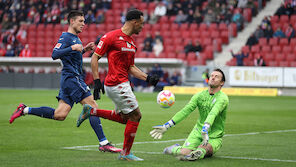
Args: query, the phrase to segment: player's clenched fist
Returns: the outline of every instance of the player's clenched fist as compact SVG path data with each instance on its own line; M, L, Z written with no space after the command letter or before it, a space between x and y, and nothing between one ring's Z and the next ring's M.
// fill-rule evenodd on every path
M93 96L94 94L94 100L100 99L100 92L101 90L104 95L105 92L104 87L100 80L101 79L95 79L94 82L94 91Z
M146 82L150 83L151 85L156 86L159 80L159 76L157 75L148 75L146 79Z
M82 52L83 48L84 47L80 44L75 44L71 46L72 50L73 50L77 51Z

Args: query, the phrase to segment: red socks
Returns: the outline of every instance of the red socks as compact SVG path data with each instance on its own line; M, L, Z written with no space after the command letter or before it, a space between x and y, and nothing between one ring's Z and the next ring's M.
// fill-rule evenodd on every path
M140 122L135 122L128 120L126 126L124 134L124 138L123 151L123 155L127 155L129 154L134 141L139 123Z
M100 117L114 121L124 124L126 124L126 126L124 134L123 154L123 155L127 155L129 154L134 141L139 123L140 122L135 122L128 120L127 122L123 120L119 114L115 114L117 113L113 110L94 109L92 109L90 113L91 115Z
M90 113L91 115L100 117L110 120L118 122L124 124L126 124L126 122L122 119L120 115L118 114L113 110L96 109L92 109Z

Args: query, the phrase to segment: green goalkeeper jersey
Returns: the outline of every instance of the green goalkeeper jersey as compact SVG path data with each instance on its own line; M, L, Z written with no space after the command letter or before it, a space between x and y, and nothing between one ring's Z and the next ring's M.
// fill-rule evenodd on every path
M210 138L219 138L223 136L224 134L224 128L226 116L226 112L229 102L228 96L224 93L220 91L211 96L209 92L208 89L197 93L192 97L190 101L182 110L178 112L173 116L172 120L177 124L187 117L187 116L197 108L198 108L199 112L199 117L195 126L198 130L200 133L205 122L209 123L211 125L210 129L208 133Z

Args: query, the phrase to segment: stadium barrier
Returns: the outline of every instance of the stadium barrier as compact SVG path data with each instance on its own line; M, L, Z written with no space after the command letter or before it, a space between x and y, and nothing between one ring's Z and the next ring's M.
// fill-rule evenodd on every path
M228 95L233 96L277 96L278 94L278 89L276 88L222 88L222 91ZM169 90L173 92L175 94L190 94L192 95L205 89L207 89L207 87L181 87L171 86L167 86L163 88L166 90Z

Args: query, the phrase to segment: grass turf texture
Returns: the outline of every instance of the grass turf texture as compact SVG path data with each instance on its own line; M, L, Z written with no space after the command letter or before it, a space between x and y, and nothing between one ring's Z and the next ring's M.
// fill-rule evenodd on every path
M230 105L227 116L226 125L226 135L223 140L223 146L214 157L194 162L185 162L179 161L172 156L160 154L164 147L177 143L175 142L157 143L143 143L135 144L132 149L135 155L146 160L142 162L127 162L117 160L117 154L105 153L99 152L96 147L91 147L87 150L63 149L63 147L94 145L98 144L96 136L90 126L88 121L84 122L79 129L76 126L76 120L82 108L80 104L75 105L65 121L57 121L41 118L34 116L27 116L16 119L14 123L10 125L8 121L12 113L21 101L31 107L48 106L55 108L57 104L55 97L58 93L58 90L22 90L0 89L0 166L10 167L23 166L37 167L48 166L78 167L85 166L110 166L114 167L127 166L139 166L143 167L162 166L202 166L220 167L225 166L229 167L242 166L254 167L271 166L296 166L296 131L273 133L266 133L231 136L231 134L240 134L252 132L261 132L296 129L296 97L230 97ZM168 120L190 100L191 95L176 95L176 102L171 108L167 109L160 108L156 102L157 93L150 94L136 93L142 114L142 118L135 141L136 142L146 142L155 141L149 135L152 126L164 123ZM185 120L167 132L161 141L165 141L177 139L185 139L191 130L197 119L198 115L197 109ZM123 134L125 126L111 121L102 119L102 122L107 139L115 144L123 142ZM101 100L97 101L100 107L106 109L113 109L113 103L104 95ZM282 160L293 160L289 162L281 161L272 161L273 159ZM244 158L260 158L265 160L242 159ZM183 141L179 141L178 144L183 144ZM231 159L236 156L240 159Z

